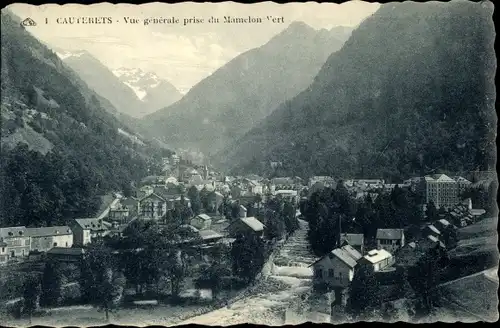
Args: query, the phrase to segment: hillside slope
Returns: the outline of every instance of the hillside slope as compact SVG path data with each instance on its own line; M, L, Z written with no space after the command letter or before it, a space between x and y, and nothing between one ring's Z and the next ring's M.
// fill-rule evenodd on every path
M273 174L268 161L280 161L283 165L281 173L291 175L330 174L344 176L382 177L398 179L409 175L433 172L438 169L454 171L463 171L493 167L495 160L495 142L496 116L494 110L495 91L494 86L495 55L493 45L495 32L492 20L492 6L487 3L454 1L447 3L434 2L421 4L411 2L384 5L355 30L342 49L329 58L309 88L290 101L285 102L264 121L231 146L212 158L235 173L254 171Z
M173 146L201 151L207 154L213 154L224 146L240 137L268 114L283 101L294 96L308 86L331 53L340 49L346 38L346 29L330 31L324 30L315 30L302 22L295 22L264 45L246 52L238 56L193 87L181 100L171 106L145 117L144 122L150 127L151 133Z
M122 188L133 180L138 180L147 174L148 169L155 170L162 155L161 151L150 145L141 146L119 133L119 129L134 134L111 113L117 111L108 103L88 88L84 82L51 51L20 26L18 18L9 13L5 8L1 11L1 49L2 63L1 76L2 156L0 171L0 226L21 224L28 225L63 224L69 217L94 215L99 206L99 195Z

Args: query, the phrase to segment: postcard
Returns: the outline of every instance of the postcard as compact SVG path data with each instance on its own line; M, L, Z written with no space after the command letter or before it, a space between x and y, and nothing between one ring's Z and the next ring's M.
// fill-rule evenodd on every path
M219 327L245 323L274 326L314 323L393 322L494 322L498 320L498 279L497 132L493 2L449 1L380 3L357 1L339 3L182 3L33 5L14 2L1 10L1 42L0 289L0 321L7 326L98 326L110 324L139 326L196 324Z

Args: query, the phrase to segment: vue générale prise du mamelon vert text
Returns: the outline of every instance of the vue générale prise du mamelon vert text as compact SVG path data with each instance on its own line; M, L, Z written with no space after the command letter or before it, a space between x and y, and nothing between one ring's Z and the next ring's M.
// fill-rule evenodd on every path
M204 17L178 17L174 16L168 17L153 17L141 18L124 16L126 17L116 18L104 16L100 17L61 17L53 19L45 18L45 24L55 23L56 24L67 25L90 24L129 24L139 24L143 25L164 24L181 25L202 24L206 23L213 24L223 23L224 24L249 24L272 23L284 23L284 17L271 15L267 16L246 16L238 17L229 15L217 17L216 16Z

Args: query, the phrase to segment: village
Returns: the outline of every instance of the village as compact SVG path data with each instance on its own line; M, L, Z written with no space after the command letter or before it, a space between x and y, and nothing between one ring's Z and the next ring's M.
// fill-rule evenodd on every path
M401 284L411 278L413 268L432 251L440 261L458 242L457 230L482 221L487 214L485 209L476 209L470 198L463 198L464 192L483 182L473 183L462 177L452 177L442 174L409 179L399 184L389 184L381 179L341 180L333 177L315 176L306 181L298 177L265 178L254 175L239 177L224 176L205 165L195 165L172 154L172 157L163 159L162 175L145 177L139 186L114 193L96 217L71 219L67 226L39 227L12 227L0 228L1 244L0 263L5 268L15 268L25 263L50 263L64 267L66 272L95 252L95 245L105 245L118 253L143 252L135 263L127 256L121 271L128 272L127 285L136 285L131 299L134 305L158 303L158 295L145 292L160 276L139 278L144 272L126 266L147 266L149 261L160 261L144 252L149 249L166 247L158 241L163 238L188 260L182 262L184 270L174 288L174 278L167 274L169 290L178 297L217 300L220 306L235 297L234 291L247 289L265 274L266 263L271 263L274 272L282 266L291 272L288 276L310 279L311 296L306 300L314 303L322 297L327 299L322 305L312 305L311 313L323 307L331 320L345 312L352 294L353 284L361 283L356 279L374 279L380 282L382 291L377 307L402 297ZM396 219L397 223L385 222L369 228L355 213L335 209L327 226L321 226L321 217L326 215L313 211L313 197L326 191L339 189L347 194L346 202L376 204L377 198L392 197L402 191L420 195L416 210L423 219L419 219L418 226L405 224L403 219ZM294 239L301 240L299 263L293 264L293 257L279 249ZM176 259L165 266L176 266ZM357 304L362 307L363 301L358 299ZM245 256L248 263L240 262ZM250 253L246 248L256 248ZM68 281L71 286L79 283Z

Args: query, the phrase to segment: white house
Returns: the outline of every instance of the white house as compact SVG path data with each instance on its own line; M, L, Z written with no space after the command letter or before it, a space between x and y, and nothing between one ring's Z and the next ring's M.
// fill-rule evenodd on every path
M316 286L321 285L330 288L340 287L343 288L348 287L354 276L354 269L357 264L357 261L361 259L362 255L350 245L346 245L342 247L335 249L311 265L314 271L314 277L313 282Z
M372 250L368 252L368 254L363 257L359 262L360 265L367 265L371 267L374 272L380 271L390 266L395 262L394 258L391 253L390 253L384 249L375 249L377 250Z
M49 250L54 247L72 247L73 243L73 233L69 226L55 226L51 227L26 228L26 233L30 236L31 240L30 246L32 251L36 251L45 252Z

